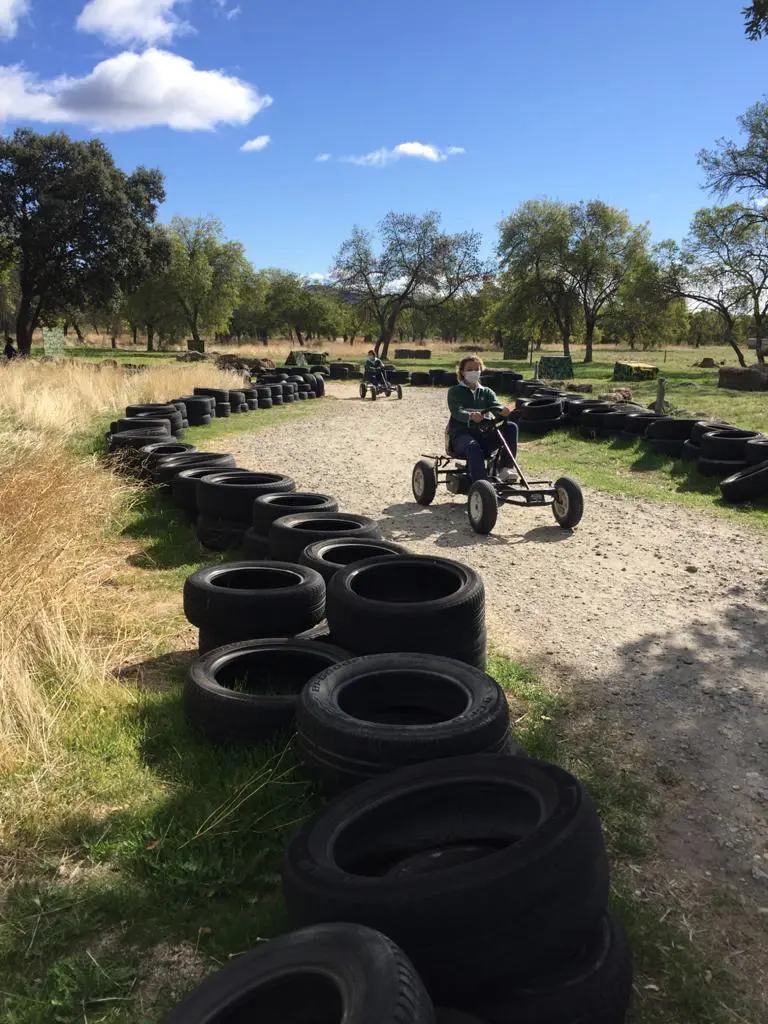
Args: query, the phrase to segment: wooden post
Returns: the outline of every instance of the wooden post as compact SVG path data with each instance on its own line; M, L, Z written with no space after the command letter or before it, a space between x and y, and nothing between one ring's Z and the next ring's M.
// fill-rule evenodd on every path
M659 415L664 415L665 401L666 381L664 377L659 377L657 385L657 394L654 407L655 412Z

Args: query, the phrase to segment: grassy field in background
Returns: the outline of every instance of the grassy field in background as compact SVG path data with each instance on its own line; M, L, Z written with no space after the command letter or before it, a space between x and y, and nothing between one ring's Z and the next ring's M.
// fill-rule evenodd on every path
M289 743L243 751L213 748L189 728L182 713L181 686L196 640L180 608L183 579L201 565L231 557L204 553L189 522L158 491L115 477L82 451L94 451L114 394L122 405L141 396L164 397L179 373L187 386L212 367L162 366L139 378L45 365L17 368L36 393L36 404L28 404L9 373L0 383L0 500L6 513L0 524L0 676L3 787L0 791L0 868L5 897L0 908L0 1019L10 1024L157 1024L167 1007L209 971L287 927L278 884L283 847L289 834L319 803L319 796L303 774ZM598 804L612 857L615 903L631 934L637 973L631 1024L722 1024L760 1019L743 987L725 968L720 929L707 929L709 907L695 908L700 926L690 929L690 909L640 894L637 878L653 875L653 831L657 795L616 758L608 723L590 724L571 695L545 689L525 667L495 656L488 668L509 694L515 733L530 753L562 764L583 778ZM188 433L189 440L226 449L226 435L262 429L308 415L322 416L326 403L310 402L234 417ZM603 447L557 435L527 445L526 459L560 458L570 444L590 454Z

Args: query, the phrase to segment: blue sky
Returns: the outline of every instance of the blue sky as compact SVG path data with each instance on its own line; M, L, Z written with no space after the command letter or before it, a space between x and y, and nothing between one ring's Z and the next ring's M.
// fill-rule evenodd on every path
M628 210L634 221L650 221L656 239L683 236L694 210L710 201L701 189L695 153L722 135L735 136L737 115L768 91L768 43L750 43L744 37L739 0L646 0L626 5L607 0L531 2L519 0L279 0L0 0L0 119L6 132L21 123L43 131L62 128L77 137L101 136L127 171L140 163L161 167L167 177L168 200L162 214L217 214L257 266L283 266L306 274L325 271L353 223L372 228L387 211L441 211L446 229L479 229L489 252L495 243L497 221L527 198L544 195L569 200L597 197Z

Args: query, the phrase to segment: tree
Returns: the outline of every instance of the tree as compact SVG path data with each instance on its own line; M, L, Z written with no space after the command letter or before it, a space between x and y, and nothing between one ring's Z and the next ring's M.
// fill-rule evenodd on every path
M197 348L204 350L203 334L226 331L238 300L245 259L242 243L224 240L222 224L214 218L189 218L174 216L169 226L170 256L167 278L169 291Z
M174 299L168 273L172 250L172 242L168 231L162 227L155 227L151 234L148 252L148 265L143 279L137 287L124 297L121 313L134 329L145 330L147 338L147 351L155 351L155 337L161 342L176 340L184 333L184 319L180 303Z
M341 247L335 261L332 275L337 286L365 303L372 318L378 326L379 335L376 352L386 358L400 318L405 310L435 310L479 283L487 271L479 255L480 236L472 231L446 235L440 229L440 216L434 211L421 216L390 212L379 226L380 243L378 254L374 250L374 240L371 234L356 227Z
M742 8L741 12L744 16L745 20L745 33L750 40L757 41L764 37L768 32L768 0L754 0L748 7Z
M721 198L735 192L754 205L744 208L744 216L748 218L764 219L763 202L768 196L768 103L764 100L751 105L737 120L747 139L743 144L720 138L713 149L699 151L698 162L704 171L706 188Z
M687 337L689 326L689 314L685 298L670 294L665 284L661 269L655 260L648 254L622 282L613 301L607 308L603 326L604 337L621 342L625 340L632 350L639 345L644 349L680 343Z
M155 218L158 204L165 199L162 173L140 167L130 176L119 170L101 140L73 141L61 132L42 136L28 129L17 129L11 137L0 139L0 238L3 250L19 268L19 299L16 314L16 336L20 354L30 353L33 333L44 313L51 318L66 308L79 308L91 302L108 303L121 287L131 286L140 279L144 269L150 226Z

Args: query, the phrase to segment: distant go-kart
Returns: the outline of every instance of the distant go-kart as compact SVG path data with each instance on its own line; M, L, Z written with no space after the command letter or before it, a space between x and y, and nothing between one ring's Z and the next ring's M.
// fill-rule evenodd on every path
M528 508L550 505L556 522L565 529L573 529L582 519L584 508L583 493L578 483L570 477L563 476L554 481L527 481L499 428L506 419L493 412L488 412L479 426L481 430L496 430L501 445L486 460L486 479L472 483L465 460L461 459L451 448L449 435L446 430L446 454L423 455L413 468L412 487L415 500L421 505L428 506L433 502L439 482L444 482L450 494L467 494L467 510L470 523L476 534L489 534L497 523L499 505L512 504ZM501 467L502 455L506 455L511 470L519 479L515 482L508 482Z
M379 395L384 395L389 398L394 392L399 400L403 398L403 390L401 384L390 384L385 378L374 381L361 381L359 388L360 398L365 399L369 390L371 399L375 401Z

